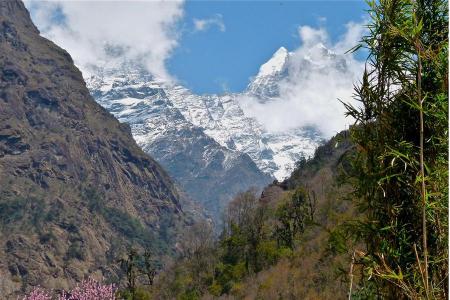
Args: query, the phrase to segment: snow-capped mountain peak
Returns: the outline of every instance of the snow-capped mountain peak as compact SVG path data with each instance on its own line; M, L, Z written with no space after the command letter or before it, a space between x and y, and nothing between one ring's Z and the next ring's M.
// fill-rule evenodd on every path
M269 98L275 97L279 95L278 83L287 73L287 68L289 60L292 55L285 47L282 47L277 50L269 60L261 66L257 75L253 79L247 88L247 94L260 98L262 102Z
M284 47L280 47L267 62L260 67L258 75L256 77L268 76L272 76L282 72L284 69L286 65L289 55L289 54L288 50Z

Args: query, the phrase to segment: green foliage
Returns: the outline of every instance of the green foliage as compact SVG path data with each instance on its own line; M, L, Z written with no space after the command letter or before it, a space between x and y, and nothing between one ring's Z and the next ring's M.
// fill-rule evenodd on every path
M160 239L156 239L154 232L143 225L141 221L122 210L114 207L107 206L101 194L100 194L94 189L89 187L83 190L81 194L82 198L87 202L87 206L90 211L96 213L100 216L102 216L105 221L111 224L114 229L133 243L138 244L145 248L150 248L156 250L164 249L167 246L163 244L164 241ZM167 233L166 241L169 239L170 235L167 228L171 226L166 219L163 219L162 229Z
M123 211L116 208L109 207L105 207L104 210L103 215L106 221L110 223L118 232L139 244L145 246L154 246L155 240L151 231L145 228L139 220L133 217L127 213Z
M194 289L192 290L188 290L183 293L177 297L177 300L195 300L200 299L200 292Z
M148 248L142 253L133 248L130 248L125 258L119 259L120 268L123 273L126 280L126 288L119 291L119 298L134 300L149 299L153 299L150 291L146 288L144 286L152 286L157 271L160 267L152 253ZM143 286L139 286L141 283Z
M71 242L71 243L66 253L65 259L68 260L73 259L84 260L85 256L85 255L82 243L81 241L77 240L78 241Z
M209 286L208 289L209 293L212 295L217 297L221 295L222 291L222 286L216 282L215 282Z
M103 199L100 195L95 189L91 188L87 188L83 191L82 196L82 198L87 201L87 203L88 207L91 212L103 213L105 208L105 205Z
M308 222L312 221L312 212L306 191L301 187L296 189L291 197L285 202L279 205L276 211L276 215L278 223L275 233L277 240L279 246L293 249L294 245L294 238L304 232L305 227Z
M216 296L227 294L239 294L243 286L242 282L249 276L276 264L283 257L290 257L305 228L311 225L311 210L306 190L301 187L291 192L287 199L280 204L276 209L271 209L264 203L260 202L253 190L238 195L230 204L226 217L225 227L215 247L206 248L197 246L205 242L187 243L197 245L195 251L187 251L189 255L180 259L175 265L175 269L167 272L175 277L160 279L170 283L164 285L164 292L171 291L166 297L180 299L197 299L206 293ZM280 242L280 228L284 225L290 233L289 246L284 242ZM204 260L209 256L210 260Z
M281 256L282 254L282 248L280 248L275 240L262 240L258 245L256 251L257 252L261 262L262 268L275 264Z
M6 197L4 199L0 199L0 229L2 228L17 227L18 224L27 225L32 225L36 228L40 228L45 218L44 218L47 207L46 203L41 198L29 197L31 198L15 197L10 198Z
M341 231L343 230L335 229L330 233L328 242L329 246L329 250L333 253L339 254L346 253L347 249L347 244L346 235Z
M14 199L7 199L1 202L0 203L0 221L2 225L6 225L22 219L26 215L27 200L24 198L16 198Z
M129 290L124 290L118 291L116 295L117 299L130 300L150 300L154 299L149 291L141 287L137 287L133 295Z
M351 129L352 139L356 143L358 151L354 161L357 182L355 195L359 201L359 207L367 218L365 222L354 223L353 233L356 238L366 244L366 250L359 259L365 270L364 282L370 279L376 288L372 289L378 296L421 298L443 298L447 290L448 232L448 61L448 2L441 0L421 1L399 0L378 1L369 1L371 21L368 26L369 34L363 38L361 46L369 51L368 66L360 84L356 89L356 98L360 103L359 108L347 105L348 113L357 120L357 125Z
M45 233L41 233L39 236L39 240L41 244L46 244L52 241L56 240L56 238L53 232L50 229L50 231Z

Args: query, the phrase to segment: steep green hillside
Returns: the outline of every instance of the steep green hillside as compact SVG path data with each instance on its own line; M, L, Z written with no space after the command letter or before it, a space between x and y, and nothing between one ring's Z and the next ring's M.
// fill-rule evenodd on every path
M230 205L224 221L225 227L222 234L216 243L207 235L207 225L197 225L198 234L184 237L191 250L160 275L152 291L155 299L169 298L192 299L218 297L237 299L340 299L345 298L348 292L348 273L351 263L351 254L342 248L344 244L334 230L345 221L356 217L353 207L346 197L351 191L349 184L340 184L340 178L351 170L349 158L354 152L348 138L348 132L343 132L318 148L313 159L300 162L290 178L280 183L274 183L267 187L259 198L251 191L238 195Z

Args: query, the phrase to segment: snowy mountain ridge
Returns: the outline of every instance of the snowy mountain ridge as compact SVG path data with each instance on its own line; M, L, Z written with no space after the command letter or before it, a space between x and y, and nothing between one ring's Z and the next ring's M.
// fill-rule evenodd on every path
M178 86L172 89L167 89L166 92L176 108L194 125L204 128L205 132L223 146L229 149L238 151L248 154L260 169L264 172L271 175L280 180L288 176L295 166L295 162L302 158L311 156L321 140L319 134L311 129L297 129L281 133L268 133L257 120L246 115L239 104L240 94L212 95L200 96L192 93L186 88Z
M345 68L345 61L322 44L318 44L301 56L300 63L293 64L294 54L283 47L279 48L267 62L262 64L257 75L253 77L246 90L242 93L232 93L221 95L197 95L181 85L176 85L156 79L141 69L131 65L119 68L105 68L86 80L92 91L96 82L102 81L100 89L102 93L113 93L114 88L121 84L129 91L133 90L136 95L142 95L149 92L162 95L167 106L171 108L171 114L185 123L202 130L205 134L230 151L236 151L249 155L261 171L281 180L290 174L298 160L302 157L308 157L312 155L315 149L322 141L321 133L312 127L297 128L280 132L270 132L254 118L246 114L240 102L242 97L252 97L262 103L270 101L279 101L281 83L287 79L289 73L295 68L302 68L306 76L310 68L321 69L331 63ZM147 127L143 135L142 124L146 114L141 115L141 120L130 118L127 114L130 107L138 103L129 99L117 99L108 104L108 98L97 99L101 105L111 108L120 102L122 111L115 112L121 121L131 124L135 138L142 147L150 140L163 137L168 126L175 130L180 120L166 124L162 123L151 127ZM145 82L145 88L141 85Z
M323 135L318 129L312 126L297 127L284 130L272 131L250 114L244 102L250 99L261 105L279 105L283 100L285 83L292 79L291 73L300 74L300 78L308 78L310 70L327 72L329 64L345 69L345 61L322 45L317 45L305 53L293 53L282 47L261 67L244 92L223 94L197 95L185 87L156 78L142 68L130 63L119 66L109 66L99 67L85 79L90 90L96 101L117 117L122 122L129 124L133 135L139 146L157 160L181 186L191 198L199 202L219 224L221 213L235 194L251 187L262 188L274 179L282 180L291 174L299 159L311 157L316 149L323 141Z
M287 78L294 54L281 46L268 61L261 66L258 73L252 80L244 93L232 93L221 95L196 95L185 87L158 80L142 71L127 67L123 70L110 70L106 68L86 80L97 101L116 115L122 121L130 124L136 140L144 149L151 141L166 136L168 116L153 116L153 120L149 122L144 127L145 120L150 118L150 111L141 111L138 116L129 113L132 107L149 100L133 100L128 97L113 100L103 95L109 94L113 95L119 85L138 98L143 95L160 96L154 105L163 100L170 110L159 111L171 116L172 131L178 126L190 126L201 131L231 153L237 152L247 154L262 172L281 180L288 176L295 166L295 162L304 157L310 157L323 139L319 131L312 127L297 128L281 132L270 132L254 118L246 114L240 102L242 97L250 96L257 99L262 103L269 101L278 101L280 83ZM336 55L321 44L317 44L310 52L303 55L301 66L305 67L305 72L310 68L320 68L324 60L342 63ZM99 90L103 96L99 96Z
M98 75L87 79L89 88L96 101L104 107L122 122L129 124L133 135L139 146L158 161L181 186L191 198L201 203L214 220L219 222L221 212L236 193L246 190L250 187L262 188L273 179L270 175L263 173L248 155L240 151L223 146L206 134L204 128L198 126L185 117L166 92L167 88L166 83L155 80L150 76L140 70L125 71L121 70L99 70Z

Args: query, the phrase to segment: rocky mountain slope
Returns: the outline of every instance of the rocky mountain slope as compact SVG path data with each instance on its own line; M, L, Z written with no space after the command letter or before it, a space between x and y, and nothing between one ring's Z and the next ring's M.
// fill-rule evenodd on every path
M245 91L239 94L209 95L196 95L185 87L158 80L136 65L129 63L119 66L98 66L93 75L86 79L89 89L97 102L114 114L121 121L130 125L135 139L142 148L157 159L193 198L202 203L211 213L215 219L219 218L221 210L236 193L253 186L262 187L274 178L282 180L291 173L299 159L310 157L323 140L321 133L313 127L302 127L276 132L267 129L253 117L249 116L242 107L242 98L251 97L262 103L273 101L280 101L280 87L287 78L292 67L293 54L282 47L262 66ZM302 64L306 72L312 68L320 68L325 60L337 63L345 62L322 45L316 45L310 54L304 55Z
M130 66L119 69L102 70L88 81L90 90L97 102L114 114L120 121L128 123L138 144L158 161L192 198L200 202L216 221L220 221L222 210L234 195L251 187L261 188L274 179L260 171L256 165L248 155L235 149L223 146L205 132L204 126L199 126L186 119L182 111L172 99L164 83L154 80L152 76L137 67Z
M298 128L287 131L274 133L267 130L254 118L247 115L242 108L240 101L248 93L240 94L210 95L195 95L186 88L179 86L166 88L166 92L174 104L187 119L194 124L205 129L205 133L213 138L224 147L248 154L261 171L280 180L286 177L300 158L311 156L321 140L320 134L311 128Z
M166 85L165 92L174 105L183 115L189 121L193 124L204 129L206 134L228 149L235 150L248 154L262 172L269 174L279 180L286 178L295 167L295 162L304 157L311 157L318 145L324 142L321 133L313 127L297 128L275 132L269 130L244 110L242 101L249 97L259 102L278 101L284 100L278 98L280 86L288 76L290 67L297 64L291 64L293 54L282 47L261 67L257 75L253 78L245 91L241 93L228 93L221 95L197 95L181 85ZM306 72L310 60L319 67L324 56L333 61L341 61L335 54L327 49L328 53L322 53L316 57L310 57L304 62Z
M79 70L75 67L69 54L39 34L22 2L18 0L0 1L0 294L2 299L12 297L18 291L37 285L52 288L66 288L87 276L114 278L121 274L115 264L125 244L133 244L150 248L156 253L169 253L173 247L176 228L189 221L182 209L180 194L167 174L158 164L140 149L133 139L128 125L119 123L113 116L92 99Z

